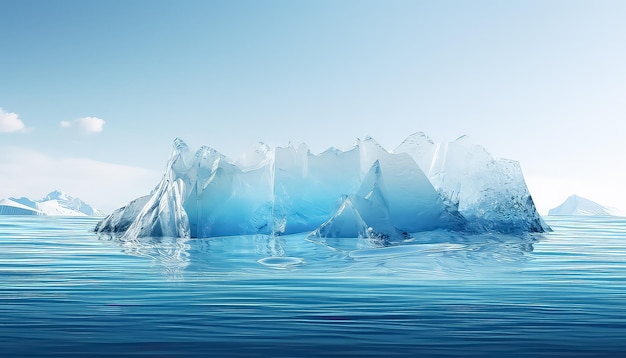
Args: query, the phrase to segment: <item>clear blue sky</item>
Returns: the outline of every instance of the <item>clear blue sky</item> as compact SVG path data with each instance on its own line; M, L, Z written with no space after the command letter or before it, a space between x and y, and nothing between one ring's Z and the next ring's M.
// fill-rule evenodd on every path
M193 147L207 144L234 158L257 140L280 146L303 141L316 153L330 146L348 147L356 137L371 136L391 150L412 132L424 131L437 141L449 141L466 134L497 156L519 160L542 213L573 193L626 210L626 169L622 157L626 143L626 1L182 1L0 0L0 118L5 128L0 127L0 197L27 195L36 198L57 187L109 211L148 191L156 184L175 136L183 138ZM81 125L80 118L101 118L105 124ZM16 130L16 117L25 127Z

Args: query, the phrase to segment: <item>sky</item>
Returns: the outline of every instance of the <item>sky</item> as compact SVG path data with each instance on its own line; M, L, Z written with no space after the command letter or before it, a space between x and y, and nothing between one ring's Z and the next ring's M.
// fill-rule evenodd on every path
M497 157L519 160L537 207L542 215L574 193L606 205L626 210L626 166L622 158L626 147L626 1L527 0L487 1L324 1L24 0L0 0L0 198L14 196L40 197L57 188L109 212L148 192L158 183L175 137L183 138L193 149L206 144L235 159L258 140L277 147L304 141L315 154L330 147L349 148L356 138L372 137L391 151L410 134L422 130L437 142L447 142L466 134Z

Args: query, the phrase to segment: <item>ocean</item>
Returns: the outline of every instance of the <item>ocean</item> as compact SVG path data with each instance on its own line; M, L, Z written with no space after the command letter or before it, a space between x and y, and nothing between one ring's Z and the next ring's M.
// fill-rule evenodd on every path
M495 356L500 357L570 356L575 357L626 356L626 218L606 217L546 217L554 232L519 237L493 234L467 235L444 231L425 232L398 246L386 246L357 239L336 240L323 243L308 241L305 234L274 237L260 235L202 239L152 238L128 242L92 233L98 218L0 216L0 357L39 356L54 357L153 356L314 357L318 356L399 357Z

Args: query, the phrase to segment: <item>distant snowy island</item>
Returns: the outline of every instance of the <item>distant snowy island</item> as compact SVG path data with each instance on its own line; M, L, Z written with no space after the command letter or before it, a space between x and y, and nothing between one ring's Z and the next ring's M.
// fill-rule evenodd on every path
M344 151L333 148L315 156L305 145L272 148L261 142L237 161L233 161L212 148L204 146L193 153L182 139L176 139L162 179L149 195L141 197L118 209L98 224L95 230L100 233L121 235L128 240L143 237L208 237L259 234L280 235L308 232L310 240L323 241L327 238L364 238L381 242L401 241L410 238L412 233L441 229L475 233L485 232L508 233L544 232L550 230L538 213L526 185L519 163L512 160L495 158L482 147L473 143L465 136L448 143L435 143L422 132L410 136L393 151L386 150L370 137L363 140L357 139L352 148Z
M0 215L37 215L60 216L103 216L106 214L79 199L71 196L60 190L54 190L40 200L34 200L24 197L16 198L12 197L0 200Z
M573 215L576 216L623 216L623 214L618 208L607 207L585 198L575 195L571 195L560 205L554 208L550 209L548 215L555 216Z

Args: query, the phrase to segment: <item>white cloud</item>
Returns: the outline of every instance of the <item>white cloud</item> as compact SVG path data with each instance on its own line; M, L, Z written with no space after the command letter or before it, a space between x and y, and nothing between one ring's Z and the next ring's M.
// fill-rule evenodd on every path
M0 110L0 132L19 132L25 130L25 124L21 121L16 113L9 112L5 112L1 107Z
M34 199L41 198L54 189L63 190L74 197L78 197L97 208L109 213L119 207L140 196L148 194L153 187L158 183L161 173L143 168L104 162L82 158L60 157L52 157L40 152L18 147L0 147L0 198L25 196Z
M76 128L86 133L98 133L103 131L103 127L106 122L102 119L97 117L83 117L72 121L68 121L64 120L60 122L61 128Z

